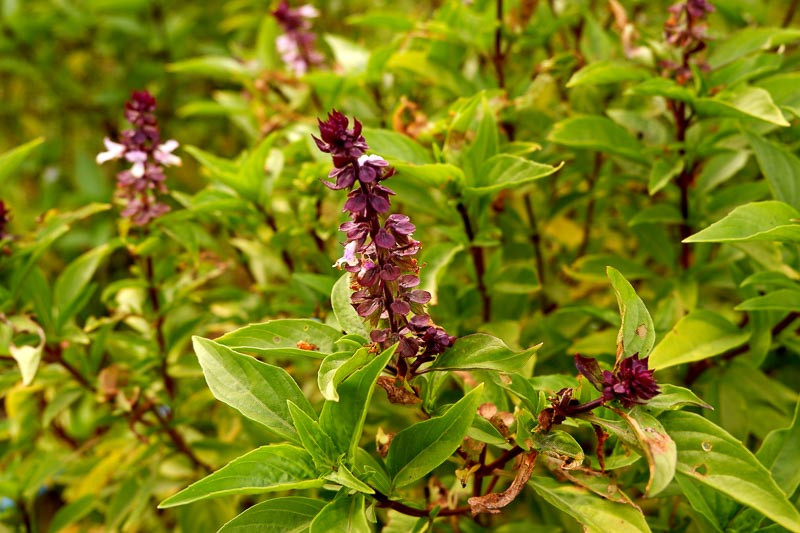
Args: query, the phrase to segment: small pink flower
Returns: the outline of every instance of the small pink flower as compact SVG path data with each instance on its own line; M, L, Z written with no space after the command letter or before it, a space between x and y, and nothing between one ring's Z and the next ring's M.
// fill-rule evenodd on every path
M102 164L108 161L121 158L125 153L126 149L125 145L111 141L107 136L103 141L107 150L96 155L96 164Z
M169 139L165 143L158 145L153 154L156 161L166 166L180 166L182 163L181 158L171 153L178 148L179 144L175 139Z

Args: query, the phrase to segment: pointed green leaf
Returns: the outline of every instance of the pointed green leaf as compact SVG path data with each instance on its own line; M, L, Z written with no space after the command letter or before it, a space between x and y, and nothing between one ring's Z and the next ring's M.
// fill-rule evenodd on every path
M236 494L257 494L295 489L321 487L324 482L317 478L315 467L311 457L305 450L288 444L280 444L260 447L232 461L217 471L196 482L160 503L158 508L167 508L186 504L204 499Z
M744 132L756 156L757 161L762 173L766 178L775 199L783 202L795 208L800 210L800 159L786 147L770 141L759 135L749 132Z
M334 353L326 357L322 362L318 371L318 386L324 398L330 401L339 401L339 396L337 390L342 381L343 381L355 371L374 358L374 354L370 353L366 348L360 348L353 353L349 352L340 352Z
M643 410L635 407L628 413L616 409L617 414L626 421L636 437L639 444L639 449L649 464L650 476L645 492L648 497L652 497L663 491L670 483L675 475L677 459L677 452L675 443L658 420Z
M332 308L342 330L349 334L356 334L368 339L368 333L363 320L357 313L351 304L350 298L352 291L350 288L350 274L346 272L338 279L333 288L331 295L331 300Z
M238 351L252 352L267 357L282 357L303 356L322 358L336 351L334 344L343 336L339 330L315 320L305 319L280 319L258 324L252 324L230 332L216 339L217 343L227 346Z
M679 409L688 406L700 407L713 410L713 407L699 398L696 394L689 389L669 384L660 384L661 392L655 397L647 401L646 405L647 411L658 410L670 410Z
M483 386L481 385L471 391L449 409L444 415L417 423L397 433L391 443L386 459L386 464L395 487L403 487L420 479L447 460L461 444L471 425L481 398Z
M331 481L349 489L357 491L366 494L373 494L376 492L371 487L362 481L349 470L345 465L340 462L335 470L325 476L326 480Z
M526 158L508 154L500 154L483 161L479 173L481 179L477 181L478 186L465 188L466 193L481 196L494 193L504 189L519 187L533 181L553 174L562 168L563 162L556 166L552 166L532 161Z
M314 415L313 409L291 376L281 368L261 362L250 356L244 355L213 341L199 337L193 337L194 348L209 387L216 398L238 410L244 415L262 424L282 437L297 442L299 437L292 423L286 401L290 400L307 413Z
M760 512L775 522L792 531L800 530L800 514L771 476L769 472L741 442L710 421L696 414L680 411L669 411L660 416L660 420L677 445L678 453L677 470L682 473Z
M782 488L787 497L792 497L800 484L800 439L800 401L795 408L793 419L789 427L774 430L767 435L756 455L760 462L769 469L778 486Z
M584 526L587 531L623 533L634 533L651 532L644 516L638 508L627 504L610 501L584 488L568 483L562 483L548 477L532 476L529 483L543 499L563 512L571 516Z
M321 470L331 470L337 463L338 454L332 440L321 428L318 422L304 411L298 407L293 402L288 401L289 411L294 425L298 433L300 441L311 456L316 466Z
M478 333L458 338L453 346L437 357L429 370L476 370L480 369L510 372L520 370L534 355L541 345L535 346L522 352L516 352L512 350L500 339L486 334Z
M338 388L339 402L325 401L320 417L320 427L332 438L338 453L346 453L348 458L352 458L358 446L367 412L377 379L393 355L396 348L396 344L376 357L369 363L342 382Z
M649 362L649 367L657 370L677 365L701 360L721 354L728 350L744 344L750 336L750 332L742 330L723 317L711 311L698 309L683 317L652 351Z
M757 241L800 242L800 211L783 202L777 201L751 202L737 207L725 217L703 230L689 237L683 241L688 243L711 242L740 242Z
M44 137L40 137L0 154L0 184L2 184L10 175L14 173L17 169L33 151L37 147L44 141Z
M624 278L620 272L612 267L607 267L607 275L611 282L616 295L621 317L621 326L617 338L617 358L627 358L638 352L640 358L646 357L650 352L655 341L655 328L651 317L643 302L629 282Z
M697 98L692 104L699 114L706 116L714 116L740 118L754 118L772 124L785 127L790 126L780 109L775 105L769 92L761 88L745 86L739 86L733 89L722 91L711 98Z
M281 497L262 502L249 508L225 524L217 533L302 533L307 532L313 519L325 506L327 502L317 499L298 497Z
M637 81L646 79L653 76L646 70L628 63L613 61L598 61L587 65L573 74L566 86L569 88L587 85L601 85L618 83L626 81Z
M371 533L372 529L366 517L364 496L360 494L349 496L339 494L336 499L325 506L312 521L309 533Z
M800 289L778 289L759 296L750 298L733 308L738 311L765 311L769 310L784 311L796 311L800 310Z
M606 117L598 116L584 116L569 118L556 123L548 136L548 140L555 143L578 148L583 148L615 154L640 163L647 163L642 144L624 128Z

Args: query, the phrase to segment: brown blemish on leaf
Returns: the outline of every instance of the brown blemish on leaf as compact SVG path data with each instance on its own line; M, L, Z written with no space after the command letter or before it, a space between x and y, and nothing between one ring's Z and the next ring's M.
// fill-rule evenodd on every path
M511 485L504 491L500 493L492 493L481 496L471 497L468 501L473 516L482 513L498 514L505 507L513 501L525 487L531 476L534 468L537 452L533 451L531 452L521 455L516 475Z
M702 476L704 477L708 475L708 469L707 465L703 464L701 464L694 467L693 472L697 475Z
M302 350L311 351L318 351L319 347L315 344L304 341L298 341L296 344L297 348Z
M418 392L410 391L401 385L398 385L394 378L387 376L380 376L376 383L384 389L390 402L395 404L408 405L420 403L421 401L418 395Z
M643 339L646 337L648 330L646 326L647 325L641 324L636 329L636 335L641 338Z

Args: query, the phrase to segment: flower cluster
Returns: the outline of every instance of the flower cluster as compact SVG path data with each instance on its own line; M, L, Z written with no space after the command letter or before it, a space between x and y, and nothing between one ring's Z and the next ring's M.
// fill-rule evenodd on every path
M353 127L349 129L349 119L334 109L325 121L319 120L320 138L313 138L321 151L331 155L334 166L325 185L333 190L349 190L343 211L350 213L351 219L340 226L340 230L346 233L347 241L344 246L344 255L334 265L352 273L352 304L360 316L366 318L374 328L371 332L371 340L384 348L399 342L398 353L401 358L416 358L411 369L417 369L419 365L432 359L454 343L455 339L433 323L423 307L432 298L429 292L415 288L420 284L419 273L420 268L415 257L420 248L420 243L412 238L415 228L408 216L400 214L387 214L390 210L390 197L395 193L382 183L394 174L394 169L383 159L375 155L365 155L368 146L362 134L362 125L357 119L353 119ZM381 321L385 321L383 327L377 327Z
M659 394L660 390L653 376L655 371L648 369L648 358L639 359L638 353L620 361L613 371L601 370L596 360L576 354L574 360L578 372L589 380L596 389L602 393L600 397L583 404L573 398L574 390L570 388L561 389L551 401L551 407L542 410L538 417L539 424L545 431L565 421L567 417L573 417L583 413L587 413L613 400L618 400L626 409L643 403Z
M666 59L660 63L671 76L681 85L686 84L692 77L690 65L690 60L692 56L703 50L706 46L707 37L705 32L706 28L705 21L707 15L714 11L713 5L707 0L688 0L673 5L669 8L670 16L665 25L665 38L669 44L681 49L682 59L680 63ZM705 63L698 63L703 70L708 68Z
M125 205L122 216L131 218L135 225L145 225L155 218L169 211L169 206L158 201L158 194L168 193L165 183L164 167L180 165L181 159L172 153L179 146L176 140L168 140L162 143L157 120L154 113L156 105L156 99L147 91L134 91L125 106L125 117L134 128L121 132L120 144L107 138L103 139L107 151L98 154L96 160L99 165L114 159L123 159L131 163L131 167L122 171L117 174L117 185L120 197Z
M297 75L303 75L312 67L322 64L324 58L314 47L316 37L311 31L311 24L310 19L318 17L319 13L312 5L304 5L294 9L290 8L287 0L282 0L277 9L271 13L285 31L276 40L276 46L285 64Z
M627 408L637 404L641 404L659 394L660 390L653 376L655 371L648 369L648 358L639 359L638 353L630 357L621 360L613 372L606 370L601 371L596 360L576 354L575 359L576 368L583 375L601 392L604 401L618 400Z
M10 211L4 202L0 199L0 240L8 236L8 234L6 231L6 227L10 220Z

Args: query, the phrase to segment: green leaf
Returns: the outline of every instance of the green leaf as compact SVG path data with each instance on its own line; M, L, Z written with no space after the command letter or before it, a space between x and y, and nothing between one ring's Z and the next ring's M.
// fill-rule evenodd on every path
M290 400L311 416L314 412L308 401L291 376L281 368L261 362L251 356L243 355L227 347L210 340L195 336L193 340L194 349L209 387L216 398L236 409L249 418L262 424L282 437L298 443L298 435L292 423L286 401Z
M473 141L464 152L464 167L470 185L480 185L485 183L485 174L486 163L499 153L499 137L496 117L487 100L485 94L480 94L480 117Z
M539 348L540 344L522 352L516 352L508 347L502 340L487 334L478 333L458 338L453 346L437 357L429 370L476 370L480 369L510 372L519 370L526 364Z
M396 348L396 344L377 356L368 364L355 372L338 386L339 402L325 401L320 417L320 427L332 438L338 453L346 453L348 458L352 459L358 446L367 412L377 379L393 355Z
M632 286L622 275L619 271L611 267L607 267L607 275L611 282L617 298L621 319L621 326L617 338L617 359L626 358L638 353L640 358L646 357L650 352L655 341L655 328L651 317L645 305Z
M800 39L800 30L791 28L757 27L749 27L731 35L714 48L713 52L709 57L709 63L714 70L756 51L768 49Z
M307 319L280 319L257 324L252 324L230 332L214 340L218 343L238 351L253 352L265 357L285 357L304 356L316 358L323 358L335 351L334 343L340 339L342 335L339 330L315 320Z
M795 311L800 310L800 290L796 289L778 289L763 295L747 299L733 309L737 311L765 311L769 310L784 311Z
M259 503L249 508L225 524L217 533L302 533L307 532L313 519L327 505L323 500L301 497L281 497Z
M374 354L370 353L366 348L360 348L353 353L349 352L337 352L326 357L322 362L318 371L318 386L324 398L330 401L339 401L339 397L337 389L340 383L358 369L374 358Z
M743 444L721 428L699 415L680 411L670 411L663 414L660 419L677 446L678 452L677 470L682 473L760 512L775 522L790 530L800 530L800 513L788 500L769 472Z
M756 456L762 464L770 470L771 474L778 486L782 488L787 497L791 498L800 484L800 439L800 401L795 408L793 419L789 427L774 430L767 435L758 451Z
M637 162L644 163L648 162L644 155L644 147L626 129L606 117L598 116L584 116L569 118L556 123L548 136L548 141L572 147L589 149L618 155Z
M637 81L646 79L652 76L648 71L628 63L613 61L600 61L591 63L574 73L566 85L567 88L589 85L601 85L618 83L626 81Z
M39 337L36 345L24 345L18 346L9 339L8 351L15 360L20 370L22 377L22 384L26 387L32 383L39 367L46 341L45 333L42 327L31 319L27 317L12 317L9 321L13 326L17 333L27 333L34 334Z
M534 431L531 436L533 441L532 448L541 454L557 459L561 463L561 467L567 469L581 466L585 458L583 449L573 436L566 432L561 430L552 430L548 432L544 432Z
M471 391L449 409L444 415L417 423L397 433L391 443L386 459L386 464L395 487L404 487L420 479L447 460L458 448L471 425L481 398L483 386L481 385Z
M351 304L350 297L352 292L350 288L350 273L345 273L338 279L333 288L331 295L332 308L342 330L349 334L356 334L368 339L368 333L363 320L357 313Z
M775 199L790 205L796 209L800 209L800 159L784 146L772 142L760 136L750 132L745 132L747 139L754 151L760 168L768 183Z
M646 407L648 411L659 410L667 410L680 409L687 406L700 407L713 410L713 407L699 398L694 392L686 388L668 384L660 384L660 393L646 402Z
M182 505L209 498L238 494L256 494L297 489L321 487L325 481L317 478L315 467L311 457L305 450L288 444L277 444L258 448L234 460L215 472L196 482L160 503L160 509Z
M648 193L652 196L661 190L683 171L684 163L682 159L671 162L664 159L659 159L653 164L649 178L648 189Z
M336 469L325 476L326 480L336 483L348 489L354 490L366 494L375 494L375 490L355 476L345 465L340 462L336 467Z
M544 177L551 175L561 169L563 162L555 167L535 162L525 158L508 154L498 154L484 161L478 175L483 177L475 182L484 185L465 188L466 193L481 196L497 192L504 189L514 188Z
M360 494L349 496L340 494L323 508L314 519L311 524L309 533L371 533L372 529L366 517L364 496Z
M687 243L710 242L738 242L759 241L800 242L800 223L797 222L800 217L800 211L780 201L764 201L748 203L737 207L722 219L716 222L707 228L683 240Z
M61 327L78 312L87 302L85 295L86 289L100 264L107 256L119 246L118 242L103 244L85 253L70 263L59 275L55 283L53 292L54 304L57 314L56 330L60 331Z
M629 413L619 410L615 410L620 417L627 422L637 439L640 450L648 462L650 477L644 493L649 497L652 497L663 491L670 483L675 475L677 459L677 452L675 443L666 432L660 422L654 417L640 409L634 408Z
M264 138L255 148L248 153L242 162L236 174L236 181L228 183L245 198L254 202L260 202L263 195L268 195L271 188L271 184L267 174L266 163L267 159L277 137L277 134L273 133Z
M740 86L734 89L725 90L717 94L712 98L697 98L692 104L699 114L709 116L717 116L739 118L754 118L762 121L780 126L789 127L790 123L786 121L783 114L773 101L769 92L762 88L745 86Z
M44 137L40 137L0 154L0 185L14 173L23 162L28 158L35 148L44 142Z
M464 173L460 168L450 164L441 163L427 164L411 164L399 161L393 162L394 166L398 176L402 176L405 179L412 178L427 187L437 187L453 181L463 183L465 179Z
M171 72L200 75L225 80L235 79L241 81L247 80L253 76L251 70L243 63L227 56L203 56L184 60L172 63L167 66L167 70Z
M363 134L369 141L370 151L387 159L395 159L408 164L419 165L426 165L433 164L433 159L428 151L424 147L414 140L407 136L391 130L364 127Z
M332 440L321 428L317 420L310 416L291 401L287 401L290 414L293 423L298 433L300 441L305 449L311 456L316 466L321 470L331 470L337 463L338 454Z
M586 531L595 531L599 532L610 531L617 533L632 533L651 532L644 516L638 508L627 504L610 501L584 488L567 483L561 483L549 477L532 476L528 484L534 488L539 495L549 503L563 512L571 516L584 526Z
M697 309L681 319L654 349L650 356L649 367L658 370L672 366L697 361L718 355L745 343L750 336L750 332L742 330L720 315L711 311Z

